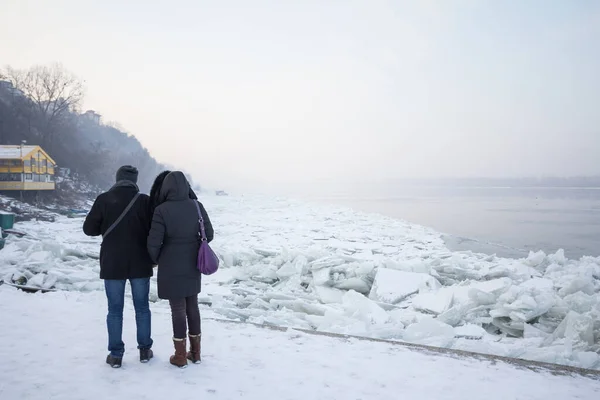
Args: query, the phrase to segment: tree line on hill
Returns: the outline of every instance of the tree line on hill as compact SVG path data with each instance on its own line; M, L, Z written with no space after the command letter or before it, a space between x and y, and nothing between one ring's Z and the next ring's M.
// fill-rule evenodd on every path
M67 168L76 176L101 189L106 189L114 183L116 168L121 165L130 164L136 166L140 172L138 184L143 191L148 191L155 176L166 167L155 160L135 137L125 132L115 124L104 124L100 122L99 115L92 111L82 113L80 109L84 97L85 89L82 81L58 63L51 65L38 65L25 69L16 69L9 67L0 70L0 145L18 145L25 141L29 145L40 145L55 161L59 167Z

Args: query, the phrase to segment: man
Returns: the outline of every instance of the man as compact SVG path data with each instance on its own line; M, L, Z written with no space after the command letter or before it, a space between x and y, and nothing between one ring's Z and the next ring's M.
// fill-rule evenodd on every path
M151 332L151 314L149 306L149 296L150 278L153 274L153 264L147 251L147 242L151 221L149 196L140 193L137 184L138 172L136 168L128 165L120 167L116 174L116 183L110 190L98 196L84 222L83 231L88 236L103 236L100 254L100 278L104 280L108 306L107 322L109 354L105 362L115 369L121 367L124 353L124 345L122 338L124 297L126 281L130 282L136 317L138 347L142 364L153 358Z

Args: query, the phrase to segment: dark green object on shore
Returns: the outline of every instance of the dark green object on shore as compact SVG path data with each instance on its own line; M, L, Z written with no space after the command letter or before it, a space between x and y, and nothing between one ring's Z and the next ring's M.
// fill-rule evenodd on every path
M8 229L12 229L14 225L15 218L15 214L11 213L8 213L0 211L0 228L3 230Z

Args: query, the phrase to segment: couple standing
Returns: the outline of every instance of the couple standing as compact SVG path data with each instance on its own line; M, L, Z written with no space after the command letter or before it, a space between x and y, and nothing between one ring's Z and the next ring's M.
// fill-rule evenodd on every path
M83 231L88 236L103 236L100 254L100 278L104 280L108 306L107 325L109 354L106 361L113 369L121 366L125 348L122 339L124 298L126 280L130 282L137 328L137 340L141 363L147 362L153 357L151 331L151 313L149 305L149 288L154 266L158 265L157 280L159 298L169 300L171 308L175 354L170 357L170 363L179 367L186 367L188 359L194 363L200 363L200 350L201 328L197 296L200 291L201 275L197 267L197 260L200 243L200 225L197 204L204 224L206 239L210 242L213 238L214 232L206 211L195 195L183 173L179 171L163 171L155 180L150 195L141 194L137 185L138 170L131 166L123 166L116 172L116 183L110 190L98 196L84 222ZM190 342L190 351L187 353L186 332Z

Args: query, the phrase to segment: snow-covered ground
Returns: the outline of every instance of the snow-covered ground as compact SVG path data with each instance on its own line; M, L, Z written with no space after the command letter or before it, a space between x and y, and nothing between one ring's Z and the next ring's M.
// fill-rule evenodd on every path
M153 333L155 358L147 364L139 364L135 340L135 325L131 303L127 302L124 325L125 355L123 367L117 371L106 366L105 298L101 292L77 293L26 294L4 285L0 289L0 313L3 317L0 334L0 399L131 399L199 398L214 399L390 399L485 399L489 400L522 399L571 399L594 400L600 398L600 381L580 376L557 376L544 371L536 372L506 364L428 354L385 343L312 336L295 331L279 332L248 325L233 325L205 319L203 323L203 363L180 370L169 365L168 358L172 351L170 315L164 303L153 304Z
M449 251L439 232L386 217L356 212L345 208L323 206L283 199L260 197L207 196L203 199L216 229L216 237L213 246L223 260L218 273L204 279L202 298L223 318L410 342L595 369L600 369L600 258L585 257L579 260L567 260L561 250L555 254L533 253L526 259L506 259L491 255ZM0 252L0 279L41 287L83 292L103 290L97 258L100 240L85 237L81 232L82 219L61 217L55 222L21 222L15 227L30 234L24 238L9 237L5 249ZM157 300L154 285L152 300Z

